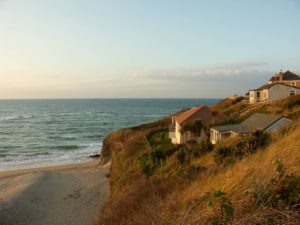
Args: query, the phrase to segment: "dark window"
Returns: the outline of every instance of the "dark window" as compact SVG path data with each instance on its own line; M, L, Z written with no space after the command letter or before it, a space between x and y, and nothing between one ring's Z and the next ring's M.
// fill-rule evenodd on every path
M289 91L290 96L295 96L296 95L296 91L294 90L290 90L292 91Z

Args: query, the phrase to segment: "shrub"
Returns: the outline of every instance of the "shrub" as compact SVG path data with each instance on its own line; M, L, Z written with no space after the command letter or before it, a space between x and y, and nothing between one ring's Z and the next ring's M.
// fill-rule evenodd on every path
M271 180L272 185L271 190L271 195L272 203L273 207L291 209L294 205L295 206L299 208L300 198L300 176L290 175L286 175L284 166L281 160L278 159L273 162L277 174L277 178Z
M226 193L220 190L215 190L217 191L212 192L210 196L210 200L208 202L208 206L212 208L213 208L215 214L211 221L213 225L229 224L231 220L232 221L234 213L234 207L230 200L227 197Z
M281 160L277 159L273 161L273 164L275 168L278 178L282 178L285 174L285 169Z
M150 176L152 175L154 171L154 167L152 163L148 154L146 153L144 153L139 159L140 164L143 172L146 176Z
M269 143L269 136L268 134L258 131L246 136L240 136L232 138L219 142L215 147L213 156L214 156L216 162L219 163L228 163L233 162L237 159L242 159L245 155L250 154L256 151L259 147L263 147Z
M272 201L272 206L278 208L291 209L295 207L299 208L300 198L300 176L288 175L285 176L277 180L273 180L273 183L271 191Z
M184 148L182 148L178 151L177 156L177 160L178 160L180 164L184 164L186 160L186 152Z
M201 120L195 120L197 121L190 122L186 124L183 128L183 132L189 131L195 134L200 134L204 126Z
M276 159L273 163L276 173L276 177L270 180L267 186L260 187L256 187L253 192L253 202L255 207L258 204L266 206L278 210L295 211L299 211L300 207L300 176L292 175L287 175L285 172L285 168L281 160Z
M300 97L298 96L293 96L289 98L288 101L285 102L285 107L287 107L289 109L294 108L292 107L299 106L300 104Z
M165 157L165 153L159 148L155 149L151 152L152 159L157 159L155 158L160 159L166 158Z
M223 143L218 143L215 147L214 153L213 154L214 158L217 163L224 163L228 158L232 156L233 150L231 146L227 146Z
M215 126L218 126L232 124L236 124L241 123L241 119L235 117L232 117L228 118L218 122L218 123L215 124Z
M210 140L202 140L198 143L195 141L190 141L185 145L186 151L187 149L189 153L196 157L199 157L208 152L212 150L213 146L212 145L209 141Z

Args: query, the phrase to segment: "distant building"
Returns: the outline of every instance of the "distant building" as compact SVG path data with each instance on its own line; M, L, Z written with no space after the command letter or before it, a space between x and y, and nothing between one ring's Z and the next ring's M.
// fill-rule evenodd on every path
M295 95L300 94L300 88L296 87L297 86L292 86L282 83L277 83L276 82L272 83L266 84L257 89L250 90L249 93L249 103L251 104L261 102L265 102L282 99L291 96Z
M185 127L189 124L194 123L200 120L204 127L208 127L212 119L212 115L210 110L207 106L203 105L200 105L182 113L176 116L172 117L172 123L171 128L169 133L169 137L171 138L173 144L184 144L189 141L193 140L198 141L204 138L205 138L205 134L202 129L201 132L197 134L185 129Z
M273 115L261 113L255 113L247 119L241 123L239 124L235 124L220 126L213 127L209 130L211 131L210 138L212 144L216 144L218 141L226 138L233 137L239 135L247 135L258 130L261 131L269 133L275 133L280 128L292 122L292 121L284 117Z
M296 74L289 71L284 72L284 74L281 70L280 72L271 77L269 81L267 82L270 84L279 83L300 88L300 76Z

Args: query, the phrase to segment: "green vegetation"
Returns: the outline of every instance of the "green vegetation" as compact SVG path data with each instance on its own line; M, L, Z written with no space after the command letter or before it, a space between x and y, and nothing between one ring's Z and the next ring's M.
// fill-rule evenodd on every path
M199 135L204 127L203 123L201 122L203 121L197 120L196 121L190 122L186 124L183 128L183 132L190 131L192 133Z
M231 118L242 120L254 112L263 112L288 116L296 121L293 125L282 128L277 135L268 136L259 132L243 137L236 137L217 144L214 148L206 140L200 143L190 142L184 145L172 145L168 137L168 127L171 122L171 118L165 118L157 122L121 130L113 133L104 141L105 157L112 156L111 173L111 196L102 213L98 224L105 225L142 225L215 224L255 224L259 225L284 224L299 224L300 218L300 127L300 107L299 102L300 96L293 96L284 100L265 105L261 105L245 113L239 117L239 112L245 105L244 101L225 100L213 108L216 113L223 114L222 120L227 121Z
M256 150L265 146L270 142L270 137L268 134L258 131L246 136L237 136L237 137L226 140L221 141L216 144L213 154L216 162L222 164L222 163L227 164L234 163L237 159L241 159L245 156L254 153Z
M169 148L171 145L171 140L169 139L168 130L163 130L161 131L157 131L149 135L147 138L152 149L159 148Z
M300 198L300 176L293 175L287 175L284 167L282 161L278 159L274 161L275 169L276 167L277 176L276 178L271 180L271 186L270 195L271 203L272 207L279 209L294 210L292 209L299 208Z
M210 195L210 199L208 202L208 206L214 209L215 214L211 219L211 224L214 225L219 225L228 224L232 221L234 213L234 207L230 200L228 198L225 192L224 192L220 190L215 190L217 191L213 191Z

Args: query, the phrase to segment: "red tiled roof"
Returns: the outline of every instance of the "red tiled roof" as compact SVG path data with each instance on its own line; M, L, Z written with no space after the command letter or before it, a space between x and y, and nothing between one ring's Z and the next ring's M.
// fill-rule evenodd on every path
M185 112L184 112L177 116L175 116L175 120L180 124L187 120L188 119L193 115L199 111L206 106L204 105L200 105L198 106L193 108Z

